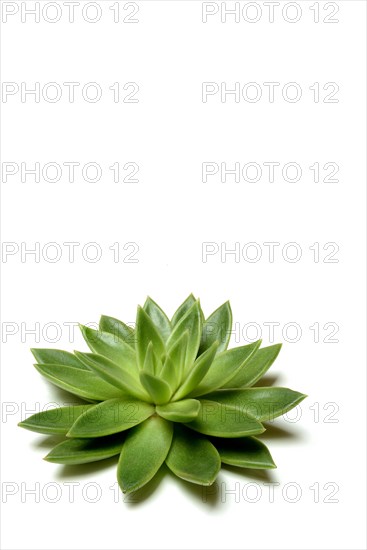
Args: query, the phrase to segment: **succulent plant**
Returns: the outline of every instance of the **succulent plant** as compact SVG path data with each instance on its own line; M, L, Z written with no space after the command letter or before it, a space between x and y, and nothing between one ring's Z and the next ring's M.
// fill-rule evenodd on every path
M97 330L84 326L79 326L91 353L69 352L52 349L33 349L37 370L55 385L82 399L87 403L47 410L36 414L21 422L20 426L42 434L59 434L67 437L44 458L50 462L64 464L83 464L119 455L117 478L123 492L130 493L142 487L153 478L164 462L177 477L196 484L209 485L214 482L222 464L246 468L276 468L267 446L254 436L266 431L262 423L285 413L303 400L305 395L287 388L273 387L253 387L274 362L281 348L279 344L260 348L260 341L227 350L232 326L232 316L229 302L223 304L205 320L199 302L191 294L175 312L171 320L153 300L148 297L142 309L139 305L134 329L115 318L102 316Z

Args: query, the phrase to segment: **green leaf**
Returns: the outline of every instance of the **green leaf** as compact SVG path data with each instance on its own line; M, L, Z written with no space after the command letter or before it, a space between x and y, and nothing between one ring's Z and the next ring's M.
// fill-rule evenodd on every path
M140 380L142 385L152 398L153 402L157 404L164 404L168 402L172 394L172 391L168 384L163 380L157 377L144 372L140 372Z
M150 297L147 297L146 301L143 308L152 320L159 332L162 337L163 341L166 341L169 336L171 332L171 324L168 318L164 312L157 303L153 301Z
M154 352L153 342L150 342L147 348L143 367L143 371L154 376L155 375L159 373L162 367L162 363L160 359L158 359Z
M187 481L201 485L210 485L214 482L221 467L221 462L218 452L212 443L206 438L192 432L180 426L175 426L174 434L172 444L166 460L166 464L175 475Z
M194 419L198 416L201 406L199 400L190 399L186 399L178 402L172 402L165 405L161 405L156 407L156 412L161 416L167 420L174 422L187 423Z
M241 370L225 384L224 383L223 388L237 388L251 386L257 382L263 376L273 363L277 357L282 346L281 344L274 345L258 349Z
M221 404L208 400L200 399L201 409L197 418L190 422L187 427L204 434L219 437L238 437L262 433L265 431L261 423L250 415L243 412L237 408Z
M227 349L231 334L232 322L232 314L229 302L228 301L214 311L204 323L199 351L199 355L211 347L211 346L215 341L219 341L218 353Z
M143 369L146 354L149 343L152 342L155 353L159 359L165 354L165 346L159 333L155 325L152 320L144 310L139 305L138 307L136 325L136 352L139 368Z
M135 338L134 329L117 319L112 317L102 315L100 319L99 326L100 331L107 332L124 341L129 345L135 349Z
M178 401L187 395L194 390L207 373L211 366L217 351L218 342L214 342L210 348L197 358L192 368L187 377L183 383L178 389L173 398L174 401Z
M138 399L149 400L149 396L141 386L137 373L134 370L132 373L130 368L126 368L120 365L114 363L105 357L97 354L79 352L75 351L76 356L102 379L114 386L122 389L124 393L130 394Z
M107 332L99 331L84 326L80 326L84 338L91 351L98 354L106 357L115 363L129 369L133 372L137 370L137 361L135 352L133 348L117 336Z
M236 408L245 414L249 414L261 422L271 420L279 416L284 414L300 403L307 396L287 388L279 387L264 387L262 388L250 388L234 390L222 390L206 395L207 399L218 403Z
M50 365L46 364L34 365L38 372L55 385L73 394L85 399L90 400L99 401L119 396L123 393L121 389L117 388L106 382L97 375L89 370L84 370L77 368L54 364Z
M79 417L73 425L67 434L68 437L84 438L99 437L109 435L126 430L144 421L155 412L154 407L146 402L127 398L118 398L107 400L94 406Z
M216 356L208 372L199 385L195 390L191 392L190 396L193 397L204 395L221 387L243 367L249 359L255 352L261 344L261 340L257 341L257 342L225 351Z
M71 353L62 350L48 349L37 349L33 348L31 351L37 362L37 364L53 364L69 366L85 370L89 370L76 356Z
M222 463L230 465L245 468L266 469L277 468L267 447L260 441L256 438L252 437L246 437L234 440L228 439L213 439L212 441L214 445L219 453Z
M173 428L171 423L158 416L153 416L135 428L129 431L121 452L118 468L118 481L121 488L124 493L130 493L142 487L152 479L159 469L165 460L169 451L172 440Z
M172 318L171 323L172 328L176 326L176 325L192 306L195 304L196 300L192 293L190 294L186 300L181 304L174 314Z
M184 372L186 373L193 365L197 355L200 343L201 335L201 319L199 302L197 301L186 313L175 326L167 342L167 349L169 353L172 350L174 346L184 333L188 331L188 341L185 358Z
M167 382L173 391L176 390L183 376L185 361L186 351L188 343L188 338L189 334L186 330L167 354L163 367L160 374L160 377Z
M89 439L70 439L62 442L54 447L48 455L43 459L49 462L62 464L73 465L83 464L97 461L109 458L120 453L124 442L124 434L119 433L111 436Z
M28 430L43 434L58 434L65 435L76 420L82 413L95 405L76 405L78 406L61 407L47 410L33 415L18 424L18 426L28 429Z

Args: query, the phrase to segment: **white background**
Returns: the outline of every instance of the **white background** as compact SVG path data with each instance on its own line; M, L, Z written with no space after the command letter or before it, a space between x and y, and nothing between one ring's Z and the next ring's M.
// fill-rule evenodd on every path
M293 6L282 16L282 1L271 24L265 3L257 2L260 21L221 22L219 12L203 23L201 1L139 1L138 23L114 23L111 1L98 2L103 16L94 24L82 19L81 10L87 2L81 1L72 24L62 1L60 22L21 20L21 4L32 8L35 2L13 2L20 10L2 24L2 81L32 86L56 81L65 92L56 103L28 96L22 103L20 93L2 99L3 135L2 161L31 165L63 162L98 163L104 172L98 183L85 182L78 171L74 184L66 181L65 171L60 182L35 181L29 174L23 184L19 173L2 183L2 241L16 253L2 256L3 285L2 434L2 545L4 549L236 548L257 549L364 549L365 425L364 291L365 269L365 1L296 2L302 18L293 24L285 20L296 16ZM265 343L284 342L282 351L272 371L277 383L309 394L294 416L277 420L264 436L279 468L267 475L223 469L212 492L181 482L165 471L142 495L116 502L116 459L83 467L64 468L41 461L55 440L18 429L17 422L51 402L66 403L71 397L45 383L32 367L31 346L86 350L79 334L69 334L68 323L97 321L101 313L134 322L136 306L149 294L170 314L190 292L200 297L206 314L230 298L237 327L231 345L240 345L261 335ZM202 162L257 163L265 170L259 182L221 182L218 175L201 182ZM202 82L260 84L264 96L256 103L229 97L222 104L219 93L202 102ZM299 182L285 182L278 171L274 182L269 182L263 162L299 163L303 175ZM111 84L131 82L139 83L138 103L113 103ZM115 162L139 164L139 183L113 182L111 167ZM314 182L310 165L323 164L334 161L339 167L336 183ZM238 242L241 250L248 243L256 243L262 254L256 263L224 253ZM103 91L101 100L93 104L83 99L80 90L87 82L97 82ZM300 100L293 103L282 98L282 87L296 81L303 92ZM283 246L295 241L303 254L297 263L282 256ZM103 256L94 264L81 254L85 244L95 242ZM338 83L337 103L323 103L325 83ZM134 263L127 263L124 244L134 242L139 248ZM63 82L79 82L74 103L69 103ZM203 242L217 243L219 252L202 261ZM339 246L333 262L323 261L334 248L322 249L327 242ZM63 253L59 261L51 262L50 241ZM280 82L270 103L265 82ZM110 247L117 242L121 245L120 261L115 262ZM79 243L72 263L65 242ZM20 252L39 245L40 259ZM320 101L316 103L310 86L320 82ZM322 21L337 6L336 24ZM277 242L274 261L269 261L269 242ZM319 262L309 247L319 242ZM133 9L120 2L122 18ZM316 6L320 11L320 23L313 22ZM275 323L274 341L266 323ZM70 499L70 482L74 482L75 499Z

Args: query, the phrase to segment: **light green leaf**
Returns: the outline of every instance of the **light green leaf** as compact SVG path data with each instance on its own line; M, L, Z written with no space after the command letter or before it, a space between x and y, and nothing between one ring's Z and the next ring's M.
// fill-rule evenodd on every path
M163 380L155 376L149 374L142 371L140 374L140 379L141 383L145 389L149 394L155 404L164 404L168 402L172 394L172 391L168 384Z
M101 378L112 385L122 389L124 393L129 394L138 399L149 400L149 396L141 386L137 372L114 363L105 357L97 354L79 352L75 351L76 356Z
M95 405L78 405L76 406L62 407L47 410L33 415L18 424L18 426L28 429L28 430L43 434L58 434L65 435L76 420L82 413Z
M48 455L43 459L49 462L70 465L78 465L97 461L109 458L116 455L120 454L123 444L126 435L120 433L114 435L89 439L70 439L62 442L54 447Z
M239 370L226 384L221 387L225 388L238 388L251 386L257 382L263 376L273 363L277 357L282 346L281 344L273 345L258 349L245 365L244 368Z
M186 330L167 354L160 376L164 380L168 383L173 392L176 390L183 376L185 361L186 351L188 343L188 338L189 334Z
M150 342L147 348L143 367L143 371L154 376L155 375L159 373L162 367L162 363L160 359L158 359L154 352L153 342Z
M214 311L204 323L199 351L199 355L211 347L211 346L216 340L219 343L218 352L219 353L227 349L231 334L232 322L232 314L229 302L228 301Z
M31 351L37 362L37 364L53 364L69 366L85 370L89 370L87 366L82 363L76 356L71 353L62 350L50 349L37 349L33 348Z
M164 312L157 303L153 301L150 297L147 297L146 301L143 308L152 320L159 332L162 338L165 343L171 332L171 324L168 318Z
M180 426L175 426L174 434L172 444L166 460L166 464L175 475L187 481L201 485L210 485L214 482L221 467L221 462L218 452L212 443L208 439L197 434Z
M131 370L130 372L137 371L137 361L135 352L133 348L117 336L107 332L99 331L84 326L80 326L84 338L91 351L98 354L106 357L115 363Z
M261 339L259 341L243 346L224 351L216 356L208 372L196 389L191 392L190 397L194 397L207 394L221 387L243 367L249 359L255 352L261 344Z
M34 364L35 368L46 378L55 385L75 395L88 400L99 401L116 397L122 394L122 390L113 386L102 379L92 371L62 365Z
M67 434L68 437L79 438L87 438L100 437L127 430L140 423L153 414L155 410L153 406L145 402L127 398L109 399L89 409L78 418Z
M155 325L152 320L144 310L139 305L138 307L136 325L136 352L139 368L143 369L146 354L149 343L152 342L155 353L159 359L165 354L165 346L159 333Z
M171 323L172 328L176 326L176 325L192 306L195 304L196 300L192 293L190 294L186 300L181 304L174 314L172 318Z
M124 493L130 493L142 487L152 479L159 469L165 460L169 451L172 440L173 428L171 423L158 416L153 416L135 428L129 431L121 452L118 468L118 481L121 488Z
M167 420L174 422L187 423L194 419L198 416L201 406L199 400L190 399L186 399L178 402L172 402L165 405L161 405L156 407L156 412L161 416Z
M218 342L214 342L210 348L197 358L192 368L187 377L183 383L178 389L173 398L174 401L178 401L187 395L194 390L205 376L212 364L218 347Z
M219 437L238 437L262 433L265 431L261 423L248 414L244 413L237 408L207 400L200 399L201 407L198 417L188 424L187 427L204 434Z
M121 321L115 318L107 316L102 315L100 319L99 326L100 331L106 332L111 334L119 339L123 340L129 345L135 349L135 338L134 329Z
M202 326L199 302L197 301L186 313L175 326L167 342L167 349L169 353L172 350L174 346L184 333L188 331L188 341L185 358L184 372L186 373L192 366L196 358L199 347L201 336L201 324Z
M279 416L284 414L300 403L307 396L287 388L279 387L264 387L262 388L249 388L234 390L222 390L206 395L207 399L218 403L236 408L245 414L249 414L261 422L271 420Z
M211 439L214 445L219 453L222 463L243 468L260 469L268 469L277 468L267 447L260 441L256 438L252 437L246 437L234 440L228 439Z

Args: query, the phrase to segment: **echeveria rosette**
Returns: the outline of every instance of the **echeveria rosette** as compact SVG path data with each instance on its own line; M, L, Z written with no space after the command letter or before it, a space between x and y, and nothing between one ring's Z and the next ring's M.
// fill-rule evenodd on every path
M148 297L143 308L138 307L135 329L114 318L101 316L98 332L85 326L79 327L92 353L62 351L51 349L33 349L37 370L52 383L86 401L85 405L69 406L38 413L20 423L22 427L39 433L65 435L66 439L54 447L45 458L51 462L65 464L82 464L120 455L117 475L122 491L128 493L135 491L151 480L164 462L177 477L196 484L209 485L214 482L222 463L244 468L274 468L275 464L266 446L256 436L264 432L263 422L284 414L303 400L305 395L286 388L274 387L253 387L270 367L280 351L280 344L260 348L260 341L227 350L232 326L232 316L229 302L224 304L205 320L199 301L190 295L170 319L153 300Z

